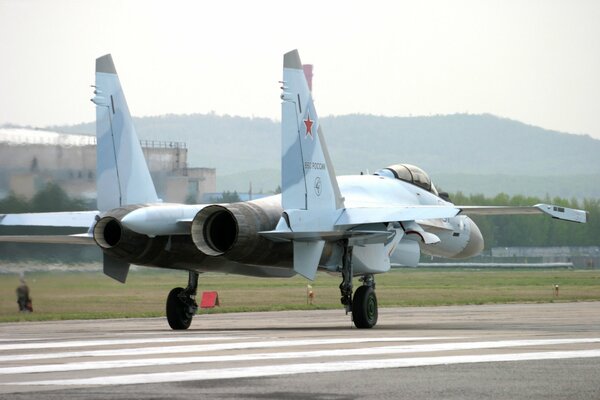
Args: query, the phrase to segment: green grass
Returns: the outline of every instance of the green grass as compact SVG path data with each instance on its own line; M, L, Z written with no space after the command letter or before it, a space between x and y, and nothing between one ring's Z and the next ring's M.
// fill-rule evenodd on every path
M600 270L562 270L532 271L480 270L400 269L376 277L379 303L381 307L402 306L422 306L530 302L576 301L600 301ZM22 314L17 311L15 290L18 285L18 275L0 275L0 322L82 319L150 317L164 316L166 294L174 287L186 285L187 274L180 271L141 269L130 273L127 284L123 285L97 272L41 272L26 275L33 301L34 314ZM206 274L200 276L200 290L217 290L221 307L201 312L228 312L340 308L338 286L341 278L320 273L312 284L315 294L314 305L306 305L306 280L300 277L275 279L252 278L232 275ZM553 289L555 284L560 284L559 298L554 297Z

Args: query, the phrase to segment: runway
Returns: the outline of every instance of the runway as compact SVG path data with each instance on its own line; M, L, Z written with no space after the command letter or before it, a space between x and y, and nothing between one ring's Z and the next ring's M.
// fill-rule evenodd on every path
M493 398L600 399L600 303L524 304L380 309L379 324L372 330L356 330L342 310L201 315L196 317L189 331L171 332L164 318L0 324L0 398L88 399L185 398L192 396L222 399L245 398L274 398L351 399L368 396L375 398Z

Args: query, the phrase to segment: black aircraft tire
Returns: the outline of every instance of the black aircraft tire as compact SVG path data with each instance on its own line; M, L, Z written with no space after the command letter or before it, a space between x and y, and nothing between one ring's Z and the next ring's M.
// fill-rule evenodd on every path
M352 309L353 322L358 329L366 329L371 328L376 325L378 317L378 310L376 294L372 287L362 285L355 291L353 300Z
M185 289L178 287L171 290L168 296L166 304L166 313L169 326L174 330L183 330L188 329L191 324L193 316L188 315L187 310L188 306L182 302L178 295Z

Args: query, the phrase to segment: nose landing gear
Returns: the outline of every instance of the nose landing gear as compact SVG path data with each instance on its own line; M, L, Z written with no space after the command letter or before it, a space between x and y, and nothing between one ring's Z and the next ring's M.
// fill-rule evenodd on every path
M375 326L378 319L378 309L377 298L375 292L375 282L372 274L366 274L361 278L362 284L352 295L353 290L352 247L348 245L348 240L344 239L342 244L344 249L341 274L342 274L342 282L339 287L341 294L341 302L345 307L347 313L352 311L352 318L355 326L360 329L367 329Z
M374 286L369 286L365 283L366 279L363 280L363 285L358 288L355 292L352 307L353 321L356 327L361 329L366 328L371 328L376 325L378 318L378 306L375 292L374 281L372 282ZM370 277L373 279L371 274Z
M180 287L175 288L171 290L167 298L166 307L167 320L170 327L174 330L183 330L188 329L191 324L193 317L196 313L198 308L195 298L197 291L199 273L191 271L189 270L188 285L185 289Z

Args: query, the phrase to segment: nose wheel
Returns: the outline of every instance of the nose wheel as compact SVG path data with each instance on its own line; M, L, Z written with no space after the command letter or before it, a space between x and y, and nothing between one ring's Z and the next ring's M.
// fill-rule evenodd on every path
M174 330L183 330L188 329L191 324L193 317L196 313L198 308L195 298L197 292L198 278L199 274L190 270L188 280L188 285L185 289L180 287L175 288L171 290L167 298L166 309L167 320L170 327Z
M378 309L377 300L374 288L364 285L361 286L355 291L353 300L352 309L353 322L358 329L366 329L371 328L376 325L378 318Z

